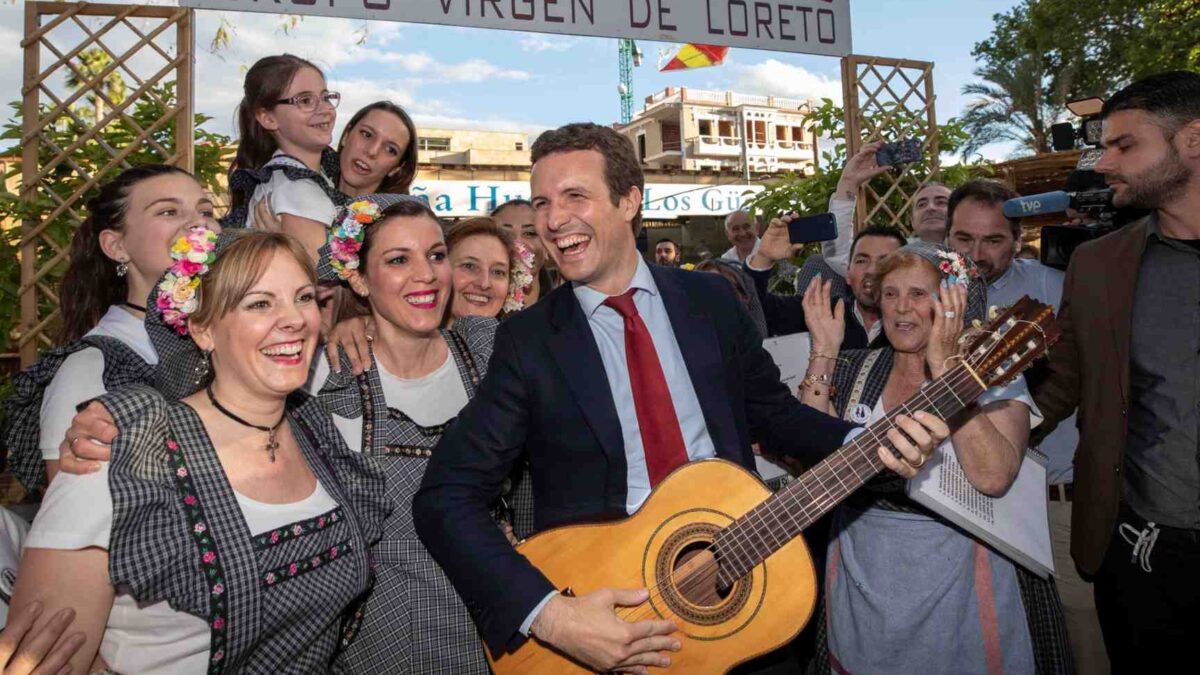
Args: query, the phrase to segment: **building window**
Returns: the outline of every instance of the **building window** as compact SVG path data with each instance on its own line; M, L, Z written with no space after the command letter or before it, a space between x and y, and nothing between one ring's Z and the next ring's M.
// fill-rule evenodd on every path
M638 134L637 141L638 161L644 163L647 152L646 134Z
M791 127L792 140L798 142L803 141L804 137L804 131L802 126L798 126Z
M728 120L723 120L719 122L718 128L719 136L723 138L735 138L733 122Z
M699 120L699 135L706 137L711 137L713 134L713 129L712 120Z
M519 141L515 142L515 150L518 151L523 151L525 148L525 143L522 141Z
M421 150L442 151L446 151L450 150L450 138L446 137L419 137L418 142L418 148Z

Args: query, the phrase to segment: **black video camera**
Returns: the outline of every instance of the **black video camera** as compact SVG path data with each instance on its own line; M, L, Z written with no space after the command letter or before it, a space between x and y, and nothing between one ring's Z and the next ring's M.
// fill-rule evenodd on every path
M1055 151L1062 151L1075 149L1077 140L1082 140L1084 145L1099 148L1102 137L1102 121L1099 116L1103 106L1103 100L1098 98L1092 98L1068 102L1067 107L1070 112L1082 119L1077 128L1069 122L1056 123L1050 127L1052 146Z

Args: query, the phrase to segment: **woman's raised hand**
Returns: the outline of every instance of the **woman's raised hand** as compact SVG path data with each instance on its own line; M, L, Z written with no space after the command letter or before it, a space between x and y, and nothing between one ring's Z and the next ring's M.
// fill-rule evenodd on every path
M357 376L369 369L371 365L371 358L369 344L373 339L373 327L368 317L354 317L336 324L326 337L325 353L334 372L340 372L339 346L347 352L353 374Z
M957 284L950 284L943 280L939 293L934 296L934 310L933 323L926 352L927 363L934 378L940 377L953 363L952 359L960 354L959 339L964 329L964 316L967 306L967 287Z
M844 340L845 330L845 303L840 298L834 305L831 295L832 281L824 281L818 276L811 281L803 296L803 308L811 342L810 354L820 354L832 357L838 353Z

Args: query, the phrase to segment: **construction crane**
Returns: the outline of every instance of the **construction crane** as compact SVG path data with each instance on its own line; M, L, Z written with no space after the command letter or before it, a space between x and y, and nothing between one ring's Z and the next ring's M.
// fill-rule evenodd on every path
M621 112L621 124L628 124L632 121L633 105L633 92L632 69L641 65L643 54L632 39L619 39L619 80L618 91L620 96Z

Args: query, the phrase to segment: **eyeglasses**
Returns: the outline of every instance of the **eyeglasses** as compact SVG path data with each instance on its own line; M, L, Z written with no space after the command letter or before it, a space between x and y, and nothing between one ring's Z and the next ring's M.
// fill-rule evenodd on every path
M340 103L341 99L341 95L337 92L325 91L318 95L309 93L299 95L287 98L277 100L276 104L287 104L294 105L303 112L312 112L317 108L319 100L327 103L332 107L336 109Z

